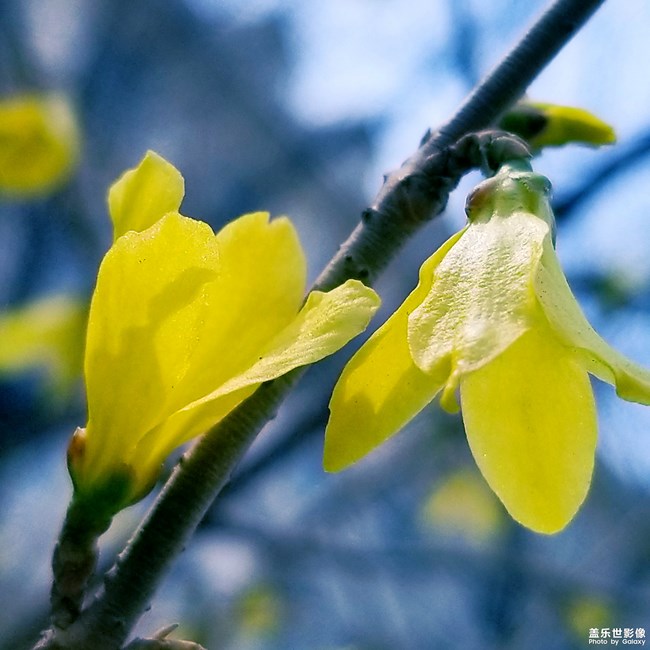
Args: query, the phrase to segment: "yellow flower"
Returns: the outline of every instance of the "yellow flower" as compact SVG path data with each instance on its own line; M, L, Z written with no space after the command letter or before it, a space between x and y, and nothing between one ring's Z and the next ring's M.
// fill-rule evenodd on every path
M427 498L422 511L424 522L439 532L456 535L469 542L486 542L493 541L503 529L504 512L501 506L493 494L476 473L461 469L446 477Z
M564 277L553 246L553 217L548 198L550 186L545 178L531 172L527 163L511 164L477 187L468 204L469 226L449 239L421 268L418 287L348 363L334 391L330 405L331 415L326 434L324 465L332 472L354 463L394 433L442 391L441 405L449 411L457 408L455 393L459 386L465 428L472 453L484 477L515 519L536 531L548 533L560 530L570 521L585 497L591 480L597 431L596 412L588 372L615 386L620 398L650 404L650 373L621 356L597 335L585 318Z
M86 321L87 305L80 300L70 296L58 295L39 299L17 309L0 314L0 373L12 373L41 368L45 369L48 385L55 396L65 398L81 374L83 342Z
M102 495L114 511L142 497L151 487L167 454L222 419L262 383L333 353L365 328L380 301L373 291L353 280L328 293L312 292L303 306L306 277L304 256L294 227L285 216L271 221L266 213L248 214L230 223L215 235L207 224L180 215L177 211L183 196L183 177L169 163L150 151L137 168L125 174L110 190L109 206L117 237L101 264L89 314L85 366L89 416L85 430L79 429L70 445L69 462L77 495Z
M587 110L580 108L524 100L515 105L500 118L499 127L512 132L527 140L533 149L563 146L569 143L580 144L595 147L615 143L616 135L611 126Z
M77 162L79 153L79 137L75 118L68 102L60 95L18 95L0 101L0 193L12 196L31 196L51 191L67 179Z

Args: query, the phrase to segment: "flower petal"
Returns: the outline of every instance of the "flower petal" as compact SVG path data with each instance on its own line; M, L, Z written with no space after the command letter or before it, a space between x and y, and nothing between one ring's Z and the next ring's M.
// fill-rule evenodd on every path
M234 388L238 389L251 383L260 383L282 375L295 368L313 363L335 352L365 329L380 305L380 300L377 294L358 280L349 280L340 286L328 292L313 291L298 315L260 354L259 361L243 374L231 380L220 389L225 392Z
M252 366L272 340L297 315L305 284L305 260L294 228L285 217L271 222L267 213L248 214L229 224L215 237L208 225L171 212L142 233L130 232L117 239L101 267L91 309L86 366L89 408L86 442L85 471L92 477L124 461L150 477L152 468L164 460L153 452L158 449L172 449L203 429L187 432L175 418L169 426L165 422L170 415L206 395ZM231 407L246 396L241 392L225 400ZM198 416L193 412L187 417L194 422Z
M259 212L245 215L229 223L216 235L215 242L219 258L218 277L206 287L205 301L209 307L203 314L202 328L204 333L196 342L188 371L176 394L174 410L178 410L216 390L226 382L248 371L257 361L276 336L296 318L304 298L306 279L306 262L295 228L286 216L271 220L268 213Z
M207 308L206 290L217 274L219 260L212 231L208 225L171 213L142 233L130 232L118 239L105 257L100 268L90 311L87 338L85 369L89 414L84 470L94 475L123 461L138 438L172 411L179 382L185 375L198 340Z
M526 140L535 149L551 146L557 147L572 143L581 143L593 146L615 143L616 136L613 128L588 111L580 108L523 100L509 109L499 120L499 128L512 132Z
M330 403L330 417L325 436L324 466L327 471L339 471L360 459L396 432L430 402L446 380L449 368L441 369L437 376L424 374L413 362L407 343L407 321L409 313L419 304L429 291L436 267L464 233L460 232L451 237L420 269L419 284L400 307L372 336L352 358L345 368L335 387Z
M592 475L597 432L597 417L593 395L587 373L556 338L548 326L542 323L539 327L528 331L488 364L463 377L461 381L461 396L463 416L468 439L474 457L484 477L515 519L533 530L544 533L558 532L570 521L586 496Z
M471 372L491 361L532 326L532 315L536 302L531 286L531 279L541 257L543 241L549 238L549 228L545 221L528 212L514 212L508 216L492 215L489 219L472 223L436 269L431 289L421 303L409 316L408 341L413 360L423 372L434 373L451 363L452 371L446 393L447 400L463 373Z
M298 367L313 363L336 351L365 329L370 319L379 306L379 299L376 293L356 280L350 280L328 293L312 292L303 308L291 323L263 348L259 350L257 361L242 373L234 376L216 389L176 412L156 430L149 433L142 443L142 448L160 449L161 459L178 445L202 433L221 419L251 393L262 383L280 376ZM166 445L163 451L160 444Z
M535 278L535 289L545 314L556 334L565 345L574 348L586 370L602 380L615 386L617 394L624 399L650 405L650 372L634 363L615 350L596 333L588 322L572 293L560 266L555 252L549 242L545 247L541 263Z
M155 481L166 458L177 448L191 439L204 433L220 421L258 388L259 384L252 384L239 390L216 397L212 400L206 399L192 404L172 414L161 423L147 432L137 443L132 452L131 461L132 466L137 467L143 478L143 482L147 482L146 477L150 477L149 481Z
M167 213L178 211L184 195L184 180L179 171L162 157L152 151L148 151L137 167L126 172L110 188L108 198L109 210L114 228L114 240L131 230L138 232L147 229Z
M560 146L570 143L583 143L588 145L597 146L615 143L616 135L612 126L606 123L590 112L582 108L531 102L530 107L539 110L546 120L546 124L543 130L530 140L530 144L534 147Z

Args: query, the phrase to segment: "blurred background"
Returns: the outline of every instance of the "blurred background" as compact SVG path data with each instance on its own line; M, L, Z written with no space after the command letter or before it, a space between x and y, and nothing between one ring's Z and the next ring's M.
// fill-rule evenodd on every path
M494 65L546 3L535 0L331 0L319 3L296 0L162 0L153 4L119 0L5 0L0 3L0 92L3 97L27 91L54 91L66 95L78 117L81 143L74 174L62 185L39 196L0 196L0 648L29 648L47 622L51 553L71 491L64 453L73 428L86 422L80 363L84 313L98 265L112 238L105 199L108 186L150 148L170 159L186 178L183 212L218 227L242 213L261 209L292 216L306 248L312 280L346 237L379 188L382 176L414 151L425 130L446 120L481 76ZM312 370L259 438L169 576L137 629L142 636L178 620L178 637L199 641L211 650L423 650L435 648L556 649L587 647L590 628L647 628L650 633L650 409L617 400L611 388L595 382L600 415L600 444L592 489L582 510L566 530L552 538L531 533L513 522L485 486L471 458L459 418L442 413L435 402L393 440L354 467L338 475L325 475L320 464L329 396L337 374L356 346L352 345ZM597 331L636 361L650 365L650 90L641 62L650 60L650 5L643 0L609 1L529 89L531 99L585 107L616 127L620 143L600 151L577 147L544 152L535 167L552 178L559 223L558 249L570 282ZM463 199L480 176L471 174L453 195L447 211L405 248L376 286L385 303L370 329L375 329L414 286L420 263L464 221ZM146 502L121 514L103 541L101 564L108 567L146 508Z

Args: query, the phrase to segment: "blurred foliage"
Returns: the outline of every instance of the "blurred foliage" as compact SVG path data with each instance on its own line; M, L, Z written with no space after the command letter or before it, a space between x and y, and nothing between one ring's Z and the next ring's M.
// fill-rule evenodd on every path
M460 470L447 478L435 489L425 503L423 509L424 522L441 533L456 534L470 541L487 542L499 534L503 527L504 511L498 500L477 473L466 470Z
M84 301L63 295L53 295L35 301L17 309L0 314L0 373L11 374L40 369L44 371L47 390L51 392L54 399L64 399L69 398L71 390L81 377L82 365L83 343L85 336L87 306Z
M567 621L577 643L584 642L584 630L591 628L611 628L616 626L617 617L610 605L603 600L591 597L582 597L573 600L567 604L566 615Z
M67 179L78 159L80 143L75 118L67 100L60 95L41 96L33 94L7 97L0 100L0 195L7 197L29 197L50 192Z
M243 633L255 636L265 636L277 631L281 623L281 599L271 586L258 585L244 591L235 603L235 615L239 623L239 627Z

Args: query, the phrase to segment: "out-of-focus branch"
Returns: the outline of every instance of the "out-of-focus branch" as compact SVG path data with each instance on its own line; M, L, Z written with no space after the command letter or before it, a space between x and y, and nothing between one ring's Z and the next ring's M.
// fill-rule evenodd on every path
M632 139L627 146L619 147L610 154L606 161L586 178L577 188L555 201L553 206L555 215L559 220L569 218L570 214L579 208L586 201L605 188L608 183L650 155L650 131L645 131Z
M310 556L334 561L344 569L346 575L359 575L375 571L377 566L394 567L401 575L412 574L421 576L423 571L433 573L439 567L452 567L466 574L480 577L481 582L489 581L497 566L501 571L505 565L520 574L538 590L547 592L556 600L578 593L598 594L624 602L633 602L643 597L641 588L630 590L608 577L594 572L571 572L540 563L535 557L520 553L513 554L501 545L486 547L459 544L456 538L420 539L387 542L380 545L357 544L330 536L315 535L303 530L271 530L238 520L223 519L219 522L226 533L259 545L267 553L275 552L283 558L293 558L299 562Z
M229 497L241 491L262 474L274 467L276 463L286 458L288 454L295 451L314 438L317 434L322 433L327 419L327 409L326 404L317 403L309 416L293 425L289 433L277 441L268 451L252 462L241 469L224 488L223 497L227 493Z

